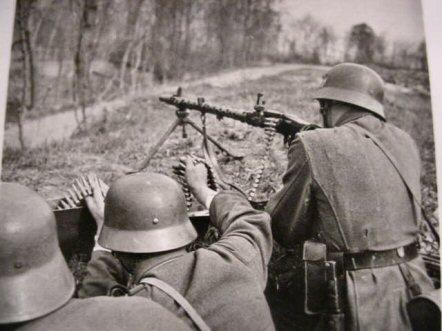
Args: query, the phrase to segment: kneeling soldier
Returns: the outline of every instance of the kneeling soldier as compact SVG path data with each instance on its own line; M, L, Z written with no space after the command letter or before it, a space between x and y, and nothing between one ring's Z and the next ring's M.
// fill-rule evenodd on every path
M288 154L289 164L283 179L284 186L269 202L268 209L271 215L273 234L278 242L289 248L309 239L326 245L329 260L335 260L342 276L347 330L403 330L411 328L406 311L406 303L410 297L432 289L432 283L426 274L424 264L417 251L418 222L420 215L420 168L419 153L414 142L408 134L386 121L383 104L383 81L377 73L362 65L345 63L336 66L327 73L323 87L318 90L316 97L320 103L325 128L300 133L292 143Z
M197 329L232 330L270 330L274 329L268 305L263 293L267 278L267 266L272 250L272 241L269 214L253 210L245 197L235 192L224 191L217 193L211 190L206 184L207 172L203 165L194 166L190 158L187 162L186 176L196 198L210 210L211 221L221 234L220 240L208 247L191 252L186 252L186 246L196 240L197 234L187 215L184 196L180 185L169 177L153 173L128 175L118 180L110 187L105 200L104 223L97 242L112 253L96 250L88 267L88 271L79 294L84 297L106 294L114 284L128 284L128 273L132 279L131 293L149 298L165 307Z
M152 330L188 330L187 326L169 312L157 304L141 298L117 298L101 297L86 299L74 299L75 281L65 261L58 244L57 233L54 214L45 200L36 193L21 185L12 183L0 183L0 330Z

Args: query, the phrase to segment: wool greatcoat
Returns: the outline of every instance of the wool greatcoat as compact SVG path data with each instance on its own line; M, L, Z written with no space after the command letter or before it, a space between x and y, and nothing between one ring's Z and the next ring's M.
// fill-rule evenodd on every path
M106 297L97 297L85 299L71 299L66 304L49 314L33 320L20 323L5 325L0 324L0 330L31 331L45 331L49 330L66 331L75 331L98 330L112 331L171 330L191 330L186 324L177 318L171 313L156 303L139 298L129 297L114 298Z
M420 193L420 162L417 148L410 136L398 128L371 115L365 113L356 117L343 119L335 128L314 130L300 133L291 145L288 155L288 167L283 179L284 187L269 200L268 209L272 219L272 229L276 241L288 247L313 238L326 244L328 252L354 253L387 250L405 246L417 240L419 209L414 203L398 173L380 149L364 133L362 128L374 135L393 155L414 191ZM347 308L346 313L348 330L408 330L410 326L405 304L410 297L405 280L398 265L351 271L345 271ZM421 257L407 263L414 278L424 291L432 289L431 280L427 277Z
M142 277L155 277L167 283L185 297L212 330L275 330L269 308L263 293L266 285L267 277L267 267L272 251L272 238L269 214L253 209L245 197L237 192L223 191L215 196L210 206L211 223L219 230L221 237L217 242L207 247L176 257L152 267L144 272ZM109 252L95 251L88 266L79 295L85 297L105 294L111 286L124 280L123 270L119 263ZM147 286L147 290L142 290L136 294L156 301L192 326L193 324L182 309L169 297L155 287ZM134 279L136 283L141 279Z

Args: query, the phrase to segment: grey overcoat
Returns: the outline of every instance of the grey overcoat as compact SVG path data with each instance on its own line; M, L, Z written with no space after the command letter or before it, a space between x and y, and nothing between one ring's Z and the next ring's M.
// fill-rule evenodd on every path
M394 249L410 244L417 240L418 229L417 220L420 216L420 210L414 203L396 170L380 149L364 135L363 128L375 136L393 155L414 191L420 193L420 161L417 147L408 134L398 128L371 115L359 115L359 117L343 119L337 127L303 132L299 134L290 147L288 168L283 178L283 188L272 197L268 205L268 210L272 218L272 229L276 241L289 247L313 238L326 244L329 252L353 253ZM348 330L405 330L410 328L405 305L410 295L398 265L345 272ZM416 258L408 263L409 269L424 291L433 287L426 274L422 259Z

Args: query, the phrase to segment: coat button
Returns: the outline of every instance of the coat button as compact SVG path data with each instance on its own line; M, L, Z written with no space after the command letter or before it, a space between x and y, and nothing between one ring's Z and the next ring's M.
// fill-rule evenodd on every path
M404 248L402 247L401 247L397 249L397 255L402 258L405 256Z

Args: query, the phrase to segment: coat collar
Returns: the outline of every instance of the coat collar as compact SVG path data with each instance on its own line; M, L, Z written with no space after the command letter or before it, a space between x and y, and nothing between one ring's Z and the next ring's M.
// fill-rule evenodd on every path
M187 253L181 253L174 256L169 256L164 259L153 261L146 261L146 263L141 266L137 272L135 272L134 277L134 284L136 284L149 273L154 269L160 266L164 265L177 259L181 257Z
M371 114L366 111L358 110L353 110L345 113L338 119L335 125L336 126L341 126L349 122L352 122L357 120L361 118L366 116L370 116Z
M364 111L354 111L344 114L337 122L335 127L342 126L347 125L345 124L353 123L364 128L369 131L374 133L383 127L385 122L368 112Z

